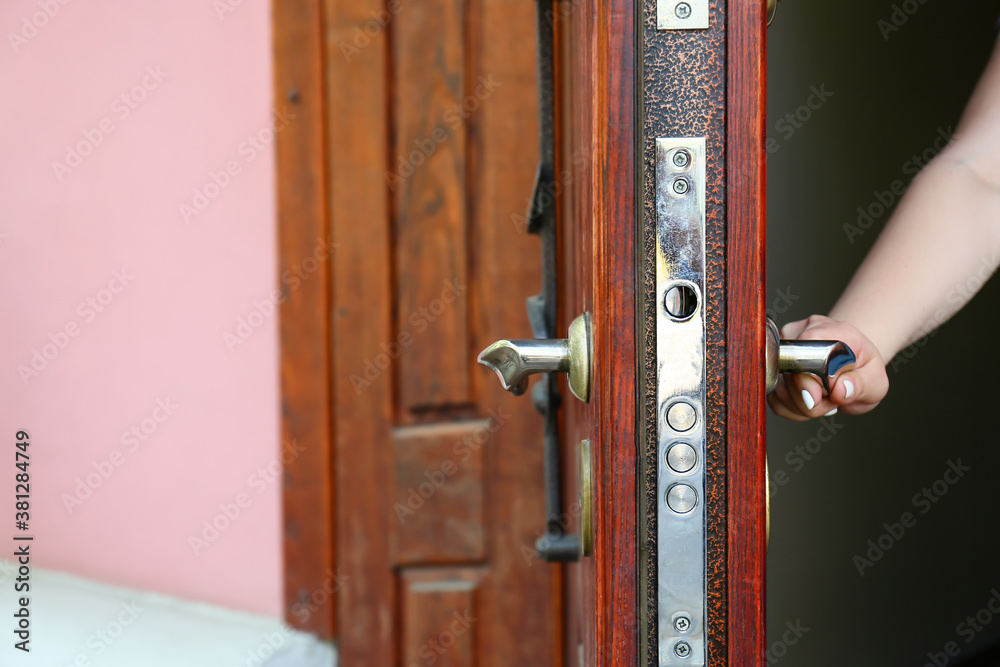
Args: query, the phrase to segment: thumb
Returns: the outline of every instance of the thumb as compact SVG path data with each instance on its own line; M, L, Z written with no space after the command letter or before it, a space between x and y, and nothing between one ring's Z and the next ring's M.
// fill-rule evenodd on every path
M839 405L848 405L856 401L863 391L863 380L861 374L854 371L850 371L841 374L836 378L835 383L831 389L829 396L831 400Z
M889 387L888 378L883 365L874 363L868 363L849 372L844 373L839 376L831 390L830 398L835 403L848 409L849 414L859 414L869 411L881 402L887 394Z

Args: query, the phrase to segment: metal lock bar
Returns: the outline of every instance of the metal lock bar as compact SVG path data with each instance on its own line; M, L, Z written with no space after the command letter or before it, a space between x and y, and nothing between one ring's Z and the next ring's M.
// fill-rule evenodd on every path
M657 0L657 30L692 30L709 28L709 0Z
M660 667L692 666L703 667L706 663L706 594L705 421L706 390L705 257L705 207L706 147L705 138L660 138L656 139L657 366L658 433L657 470L658 646Z

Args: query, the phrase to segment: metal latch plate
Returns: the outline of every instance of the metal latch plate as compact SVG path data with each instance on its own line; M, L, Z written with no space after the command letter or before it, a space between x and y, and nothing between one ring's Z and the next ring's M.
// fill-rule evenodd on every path
M705 299L706 141L702 138L657 138L656 143L656 247L658 448L657 453L658 666L663 667L703 667L706 663L707 634L706 521L706 332Z
M657 30L692 30L709 28L709 0L657 0Z

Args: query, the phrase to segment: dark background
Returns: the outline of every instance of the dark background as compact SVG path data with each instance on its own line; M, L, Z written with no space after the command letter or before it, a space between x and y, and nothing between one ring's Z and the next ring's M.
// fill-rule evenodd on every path
M889 371L891 387L888 399L868 417L835 417L839 429L811 460L793 465L785 456L817 435L822 423L793 424L771 416L767 427L771 479L784 470L784 486L772 485L772 534L768 562L769 644L775 664L821 666L931 664L928 652L941 654L953 640L962 652L946 664L963 664L1000 639L1000 614L969 642L955 630L959 623L983 609L1000 581L1000 519L997 514L1000 462L995 425L1000 406L997 382L1000 287L995 279L960 313L925 342L907 362ZM768 157L768 308L790 306L776 318L780 324L829 310L889 217L886 213L851 244L843 225L856 224L859 206L868 207L903 174L904 163L933 145L940 129L954 128L993 48L1000 3L933 0L907 2L913 14L885 39L877 21L890 21L894 3L881 0L822 2L783 0L768 36L768 135L776 140ZM861 577L853 560L908 510L917 522ZM923 515L912 503L912 496L941 478L951 459L973 468ZM797 129L777 124L823 85L834 94ZM792 645L781 645L787 622L809 629Z

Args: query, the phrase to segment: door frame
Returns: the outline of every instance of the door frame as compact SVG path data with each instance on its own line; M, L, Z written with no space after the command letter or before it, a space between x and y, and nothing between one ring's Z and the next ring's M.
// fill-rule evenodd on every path
M327 189L327 146L324 128L326 113L322 0L274 0L271 5L274 64L274 103L277 108L290 108L296 120L275 137L279 300L281 431L283 442L294 443L296 455L283 462L283 489L284 618L291 626L328 640L337 636L337 606L335 597L341 583L336 567L332 378L335 372L328 345L331 340L332 261L316 251L330 240ZM301 263L310 256L318 262L316 270L306 275Z
M727 247L739 250L727 252L727 315L726 334L727 360L728 593L728 634L730 667L747 667L766 664L765 582L766 578L766 481L764 356L766 310L765 299L766 69L767 0L728 0L727 109Z

